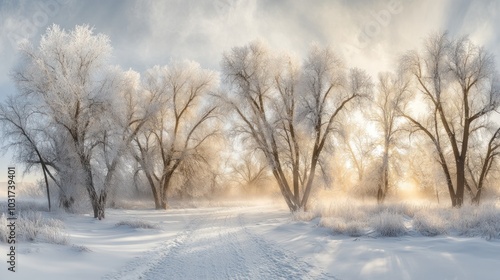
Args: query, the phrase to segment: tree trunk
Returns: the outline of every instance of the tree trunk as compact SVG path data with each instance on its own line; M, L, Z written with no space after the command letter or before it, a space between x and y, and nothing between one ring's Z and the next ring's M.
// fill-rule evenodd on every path
M48 203L48 207L49 213L51 210L51 206L50 193L48 180L47 176L46 167L44 162L42 162L42 168L45 182L46 186L47 195Z
M161 209L166 210L169 208L168 205L167 201L162 199L160 208L157 209Z
M442 152L439 148L440 147L436 145L438 148L438 153L440 160L440 164L446 179L448 191L450 196L450 199L452 203L452 207L455 207L456 203L456 198L455 200L456 195L450 173L444 156ZM436 192L437 194L437 190L436 188Z
M160 200L157 194L154 198L155 208L155 209L160 210L158 209L162 209Z
M311 167L307 184L301 201L300 206L301 207L305 207L307 204L308 200L311 190L315 175L315 172L319 156L319 150L317 150L316 153L313 153L313 159L312 157Z
M165 177L162 188L162 191L160 199L161 199L161 209L166 210L168 209L167 197L167 193L170 185L170 181L172 177L172 174L167 174Z
M159 193L158 195L158 190L154 182L152 177L148 174L146 172L146 176L150 185L152 192L155 205L155 209L162 209L161 203L160 201L161 199Z
M97 205L97 218L100 220L105 218L105 214L107 195L107 191L105 190L101 190L98 198Z
M64 193L60 193L59 196L59 207L61 207L67 212L72 212L72 208L74 203L75 202L73 197L70 196L69 199Z
M168 206L167 196L167 192L165 189L160 199L161 199L160 202L160 208L156 208L159 209L167 210L169 208ZM167 188L168 190L168 187Z
M285 191L285 188L288 187L278 180L278 185L287 205L288 206L290 211L293 212L297 211L299 208L299 207L294 201L293 197L290 197L288 192Z
M455 203L454 207L458 207L459 208L462 206L463 202L465 186L465 161L461 159L459 159L456 164L457 168L457 181L456 188Z
M151 188L155 205L155 209L162 209L161 203L160 200L160 195L158 194L158 190L151 175L148 172L144 171L146 177Z
M476 194L472 199L472 203L476 204L477 205L481 204L480 203L481 195L482 188L479 188Z
M98 204L99 199L97 194L93 188L87 187L87 191L89 195L90 201L92 206L94 217L94 218L98 218L99 215Z
M117 154L110 165L107 165L107 172L102 190L100 191L97 203L97 218L100 220L105 218L105 212L108 193L108 191L110 188L112 183L112 179L115 171L118 164L119 156L119 154ZM112 191L115 189L111 189ZM114 201L113 204L114 206Z
M161 203L161 199L158 193L156 186L153 184L155 183L151 181L150 184L152 190L154 203L155 203L155 209L163 209Z
M94 215L94 219L99 217L99 208L98 201L99 203L99 198L93 185L92 179L91 181L92 176L90 171L86 169L87 176L86 183L85 181L86 187L85 185L91 203Z
M286 184L282 182L282 178L279 176L279 172L275 169L277 168L273 168L272 173L278 183L278 188L279 186L282 195L285 200L290 211L293 212L297 211L299 207L298 207L296 203L293 202L293 197L290 196L290 192L287 192L285 189L287 188Z
M388 192L389 186L389 171L388 158L387 156L386 162L384 168L384 177L383 181L384 185L384 201Z
M84 165L84 169L86 174L85 186L87 190L92 207L93 208L94 218L98 218L99 216L99 197L94 187L92 179L92 173L89 166Z
M294 163L293 170L293 178L294 196L296 201L300 201L299 184L299 172L298 168L299 168L297 163Z
M379 183L379 185L377 193L377 202L378 204L382 204L384 200L384 196L382 186L383 185Z
M387 194L389 186L389 166L388 168L389 162L389 146L387 138L386 137L384 148L383 160L382 164L381 177L381 182L378 183L377 201L380 205L381 204L383 203Z

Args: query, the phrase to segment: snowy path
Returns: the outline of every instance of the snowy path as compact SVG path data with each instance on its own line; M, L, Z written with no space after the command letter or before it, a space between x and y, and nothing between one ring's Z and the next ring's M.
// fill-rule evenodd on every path
M142 258L138 258L129 263L116 274L106 276L104 279L259 279L335 279L320 271L305 260L295 257L292 252L286 251L269 242L262 236L253 232L248 228L244 210L226 209L215 208L197 216L192 216L182 231L173 238L162 243L159 247L144 253Z
M14 275L7 271L6 264L0 271L0 279L68 279L77 280L100 279L111 280L216 279L396 279L400 280L427 279L473 279L498 280L500 273L499 257L500 243L498 239L488 241L478 237L444 236L430 237L411 235L389 238L365 236L355 238L331 233L331 229L318 226L319 219L308 221L295 221L287 210L272 203L257 205L240 206L183 208L165 211L110 209L106 220L98 221L87 215L63 215L65 229L71 241L66 246L40 242L21 242L17 248L19 271ZM122 222L139 221L158 227L145 229L116 225ZM0 243L0 255L6 256L8 249L7 243Z
M488 241L481 238L446 236L429 237L409 235L393 238L366 236L356 238L332 233L331 229L318 226L319 218L308 222L293 220L287 209L271 203L259 205L246 205L242 203L238 206L171 209L167 211L110 209L105 220L99 221L88 215L64 215L65 232L69 235L70 243L66 245L59 245L42 242L21 242L17 248L19 271L14 275L7 271L5 263L0 272L0 279L62 279L83 280L94 279L119 280L210 279L400 279L404 280L423 279L451 279L464 280L473 279L498 280L500 273L499 259L500 243L498 239ZM159 228L147 229L116 225L124 221L141 221ZM6 256L8 249L7 244L0 242L0 255Z

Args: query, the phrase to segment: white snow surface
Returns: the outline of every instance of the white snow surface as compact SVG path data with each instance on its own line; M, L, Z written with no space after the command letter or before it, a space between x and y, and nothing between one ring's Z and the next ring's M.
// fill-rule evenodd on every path
M318 226L319 218L307 222L295 221L286 209L270 205L233 207L209 207L186 209L171 209L166 211L148 210L107 210L106 220L98 221L87 215L72 215L52 214L63 220L71 245L24 242L16 246L17 260L16 273L8 272L6 263L8 244L0 243L1 266L0 279L224 279L500 279L500 240L492 239L443 236L431 237L416 236L386 237L363 236L357 238L333 234L331 230ZM135 222L140 221L154 228L137 228L116 224L126 221Z

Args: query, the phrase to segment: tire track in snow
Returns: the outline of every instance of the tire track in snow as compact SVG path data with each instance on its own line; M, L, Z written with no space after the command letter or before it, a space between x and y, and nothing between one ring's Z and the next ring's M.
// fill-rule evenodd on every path
M240 227L252 244L249 248L254 251L251 255L258 256L255 261L259 262L253 266L254 270L251 274L258 275L258 278L251 277L251 279L336 279L335 277L316 270L314 266L298 258L291 253L268 242L260 236L251 232L246 226L242 214L239 214L237 218Z
M103 280L128 280L145 279L143 278L144 273L153 268L167 256L171 250L182 245L190 236L193 232L195 230L201 226L201 219L198 217L192 219L183 230L172 238L162 243L156 248L141 254L144 256L137 257L128 263L117 272L115 273L109 274L101 278Z
M193 233L188 241L170 251L155 267L145 273L143 279L248 279L250 278L243 276L248 274L247 269L242 261L243 254L235 242L234 230L239 230L229 223L234 219L230 214L218 212L207 214L204 219L205 228L199 228Z
M250 232L246 226L240 210L236 209L227 209L221 210L214 209L205 214L203 218L203 226L197 226L176 246L169 248L168 252L162 254L147 270L143 270L139 279L155 280L160 279L335 279L325 273L315 271L315 267L296 257L292 254L266 241L261 237Z

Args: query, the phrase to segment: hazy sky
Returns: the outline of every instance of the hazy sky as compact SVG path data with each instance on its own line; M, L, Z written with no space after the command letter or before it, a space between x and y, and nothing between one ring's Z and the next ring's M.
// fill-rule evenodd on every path
M496 55L498 62L500 57L500 31L496 30L500 21L500 1L496 0L321 0L314 1L256 0L166 0L149 1L117 0L0 0L0 100L16 91L8 73L16 63L16 41L25 37L37 45L41 35L53 22L66 29L72 29L75 25L87 24L95 28L95 33L105 33L110 37L114 52L113 63L141 72L152 66L168 64L173 60L190 59L197 61L204 67L218 70L222 52L256 39L266 40L273 48L291 51L302 57L312 42L331 46L343 55L349 66L363 68L373 75L380 71L390 70L396 59L402 52L419 47L423 39L431 33L447 30L453 35L469 35L477 43L483 45ZM0 159L0 175L11 160L8 155Z

